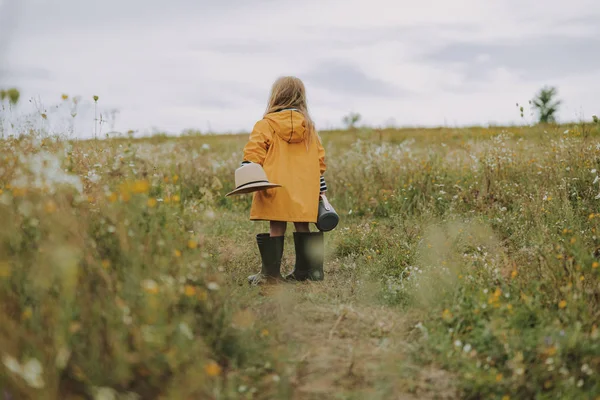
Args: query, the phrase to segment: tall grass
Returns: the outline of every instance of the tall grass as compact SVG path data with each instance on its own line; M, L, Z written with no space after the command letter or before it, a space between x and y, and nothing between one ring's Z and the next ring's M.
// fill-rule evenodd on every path
M0 141L0 357L0 387L16 398L64 398L71 395L101 398L287 398L293 391L287 380L286 358L274 334L278 327L268 326L251 311L257 293L237 285L244 273L256 266L254 244L248 239L261 228L238 224L251 205L248 197L223 198L233 188L233 172L239 163L246 136L196 136L80 141L68 141L32 135ZM329 198L343 217L340 227L328 235L328 261L362 271L381 305L415 316L410 332L414 361L422 365L431 364L455 373L463 398L591 398L600 395L600 343L598 330L600 287L598 251L600 134L598 126L384 130L322 133L327 150Z

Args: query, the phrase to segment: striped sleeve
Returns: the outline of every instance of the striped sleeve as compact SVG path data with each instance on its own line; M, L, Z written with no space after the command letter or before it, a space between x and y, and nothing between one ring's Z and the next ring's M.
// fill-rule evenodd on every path
M322 193L327 191L327 185L324 177L322 175L320 178L320 192Z

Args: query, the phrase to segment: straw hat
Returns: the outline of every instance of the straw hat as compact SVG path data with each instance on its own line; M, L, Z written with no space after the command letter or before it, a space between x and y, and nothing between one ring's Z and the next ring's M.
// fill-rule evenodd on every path
M281 187L281 185L270 183L268 180L265 172L261 165L254 163L248 163L239 168L235 172L235 179L236 189L225 196L244 194L267 189L272 188Z

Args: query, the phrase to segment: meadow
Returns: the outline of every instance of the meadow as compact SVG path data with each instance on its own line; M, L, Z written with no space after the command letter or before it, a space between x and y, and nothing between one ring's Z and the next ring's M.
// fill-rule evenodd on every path
M266 230L266 224L248 222L249 196L224 198L233 187L233 172L240 162L246 135L202 135L74 141L33 133L0 141L0 399L541 399L600 399L600 143L600 123L584 124L480 128L394 129L320 132L327 151L329 198L341 217L341 224L326 236L325 282L248 287L245 277L260 267L255 235ZM286 270L293 268L293 242L289 233L283 262Z

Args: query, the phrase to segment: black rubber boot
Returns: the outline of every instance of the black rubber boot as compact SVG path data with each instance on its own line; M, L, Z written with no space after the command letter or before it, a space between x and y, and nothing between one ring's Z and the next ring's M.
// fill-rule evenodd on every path
M305 281L305 280L320 281L324 280L324 273L323 269L324 259L324 239L323 232L295 232L294 237L296 256L296 261L294 271L286 277L286 280Z
M265 283L275 283L283 279L280 271L284 245L284 236L276 237L272 237L267 233L257 234L257 242L262 261L262 265L260 273L252 275L248 277L248 282L253 285L257 285Z

